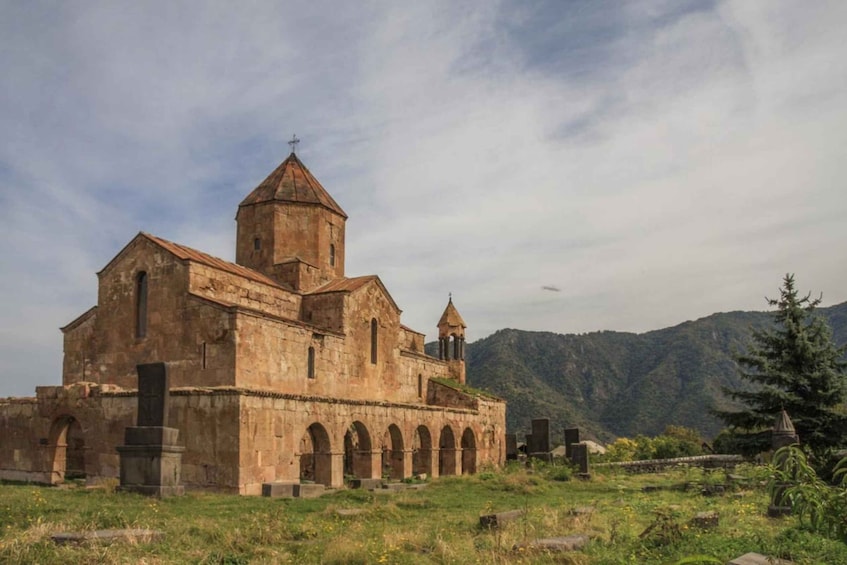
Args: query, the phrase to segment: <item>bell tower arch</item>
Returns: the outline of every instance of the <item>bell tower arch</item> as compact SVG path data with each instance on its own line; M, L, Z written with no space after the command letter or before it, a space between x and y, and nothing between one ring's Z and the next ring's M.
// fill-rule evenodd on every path
M466 324L452 302L452 295L450 295L447 306L438 323L439 343L439 359L447 361L451 376L463 385L466 380L465 353L465 334Z

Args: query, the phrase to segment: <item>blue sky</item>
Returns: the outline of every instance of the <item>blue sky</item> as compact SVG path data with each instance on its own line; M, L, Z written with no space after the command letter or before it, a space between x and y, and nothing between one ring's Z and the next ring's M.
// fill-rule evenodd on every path
M347 275L379 274L404 312L403 322L431 335L451 291L474 341L504 327L574 333L605 329L640 332L665 327L717 311L765 309L764 295L775 296L783 274L793 271L801 288L823 293L825 305L847 301L847 265L840 253L847 236L843 164L847 155L847 2L727 1L486 2L242 2L62 2L0 2L0 227L0 396L32 394L35 384L58 384L61 377L61 327L96 303L96 272L141 229L224 258L234 259L235 207L288 153L286 142L295 132L302 140L297 153L348 213Z

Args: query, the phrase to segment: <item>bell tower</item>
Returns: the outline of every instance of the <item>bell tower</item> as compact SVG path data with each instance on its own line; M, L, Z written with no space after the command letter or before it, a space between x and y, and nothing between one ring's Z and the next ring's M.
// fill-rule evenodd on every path
M447 361L451 377L463 384L466 380L465 353L465 334L466 324L453 304L451 295L448 300L448 304L438 323L439 340L439 359Z
M346 214L300 160L294 151L258 186L239 205L237 215L236 263L260 272L299 292L307 292L331 280L344 277ZM298 141L295 136L291 146Z

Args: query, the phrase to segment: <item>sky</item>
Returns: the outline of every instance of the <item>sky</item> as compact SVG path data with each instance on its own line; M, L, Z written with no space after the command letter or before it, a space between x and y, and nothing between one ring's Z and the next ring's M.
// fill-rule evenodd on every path
M0 397L33 395L35 386L61 383L62 327L97 303L97 272L141 230L233 261L236 205L288 155L292 134L301 139L296 153L347 213L347 276L378 274L403 311L402 322L432 337L450 292L466 323L471 342L502 328L573 333L607 330L646 332L727 310L766 310L765 296L776 296L784 273L795 273L798 287L824 296L824 306L847 301L845 161L847 157L847 2L758 0L720 1L573 1L279 2L52 2L0 0L0 288Z

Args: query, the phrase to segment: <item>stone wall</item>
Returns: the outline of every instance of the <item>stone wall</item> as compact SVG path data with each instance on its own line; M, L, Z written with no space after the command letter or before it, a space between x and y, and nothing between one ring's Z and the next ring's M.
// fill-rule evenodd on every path
M237 305L267 313L272 315L296 320L300 317L301 300L300 295L277 287L255 281L201 264L191 262L189 270L189 291L194 294L221 302Z

